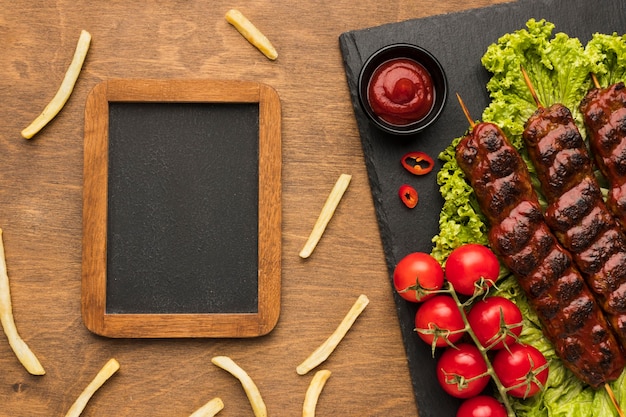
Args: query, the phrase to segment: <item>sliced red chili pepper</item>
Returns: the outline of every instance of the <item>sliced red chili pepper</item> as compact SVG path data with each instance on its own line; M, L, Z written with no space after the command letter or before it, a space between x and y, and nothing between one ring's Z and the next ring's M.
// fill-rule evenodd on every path
M417 152L410 152L404 155L401 160L403 167L413 174L418 175L423 175L429 173L434 167L434 161L430 156L423 152L415 151Z
M403 184L399 189L399 196L404 204L409 208L415 208L418 202L418 194L416 190L411 186L407 184Z

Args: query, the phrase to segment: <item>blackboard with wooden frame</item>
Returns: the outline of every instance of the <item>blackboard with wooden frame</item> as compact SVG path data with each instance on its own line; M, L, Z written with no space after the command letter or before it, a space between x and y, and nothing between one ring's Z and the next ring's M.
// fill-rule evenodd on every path
M97 84L87 98L85 113L83 221L82 317L87 328L98 335L121 338L254 337L269 333L277 322L280 310L281 278L281 114L279 97L271 87L257 82L217 80L158 80L112 79Z

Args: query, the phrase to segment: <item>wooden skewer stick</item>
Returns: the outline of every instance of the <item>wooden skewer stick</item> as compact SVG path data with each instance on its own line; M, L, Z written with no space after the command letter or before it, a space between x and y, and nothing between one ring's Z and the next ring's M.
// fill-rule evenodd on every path
M619 417L624 417L624 413L621 409L610 386L607 382L605 385L605 389L610 397L611 401L618 413Z
M600 84L595 74L593 73L590 74L590 75L592 79L593 83L596 89L597 88L601 88Z
M537 106L537 107L541 108L543 107L538 97L530 79L527 73L523 67L524 66L520 66L520 69L524 78L525 82L528 87L531 94Z
M459 102L463 112L467 119L469 124L472 129L475 127L475 123L473 119L472 119L468 109L467 108L462 99L458 93L456 93L457 98Z

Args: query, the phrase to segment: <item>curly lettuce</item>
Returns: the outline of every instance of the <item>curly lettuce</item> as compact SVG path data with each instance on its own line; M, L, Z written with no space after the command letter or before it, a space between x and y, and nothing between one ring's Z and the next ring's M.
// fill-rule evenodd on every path
M592 66L591 70L595 75L599 82L599 86L608 86L615 83L626 80L626 35L619 36L615 33L611 35L601 34L595 34L585 47L585 53L590 61Z
M578 104L592 85L590 74L594 68L579 39L570 37L563 33L553 34L555 25L544 20L537 21L532 19L527 22L527 28L502 36L496 43L489 46L481 61L483 65L492 75L487 85L492 101L483 113L483 120L498 124L517 146L521 147L521 135L526 121L538 108L522 75L521 68L527 73L541 104L546 107L558 102L570 108L575 119L582 125L582 118L578 109Z
M560 32L554 34L555 25L544 20L530 19L525 28L505 35L489 47L480 61L492 75L487 85L491 101L482 114L482 120L498 124L516 147L524 153L522 134L525 122L536 109L537 105L522 76L521 67L527 72L541 105L546 107L558 102L569 107L583 134L584 130L578 104L593 85L591 74L595 75L601 87L626 79L626 36L595 34L585 46L577 39ZM505 270L504 276L498 283L497 293L514 301L522 310L525 321L521 341L539 348L550 362L550 375L544 390L540 395L524 400L512 400L518 417L567 417L571 416L604 417L618 416L605 389L594 390L580 381L561 363L549 341L544 336L537 316L528 303L516 280ZM434 237L432 254L442 263L453 249L465 243L474 242L488 244L486 219L476 204L475 197L455 159L455 147L461 138L456 138L439 156L443 163L437 179L444 202L439 221L440 232ZM626 404L626 372L610 384L619 404Z
M437 175L437 180L440 187L440 192L444 199L443 205L439 220L439 234L433 238L434 246L431 254L442 264L453 249L467 242L487 244L487 226L484 219L477 206L471 186L467 182L463 173L459 168L455 156L454 148L460 139L456 139L447 149L442 152L439 156L444 163Z

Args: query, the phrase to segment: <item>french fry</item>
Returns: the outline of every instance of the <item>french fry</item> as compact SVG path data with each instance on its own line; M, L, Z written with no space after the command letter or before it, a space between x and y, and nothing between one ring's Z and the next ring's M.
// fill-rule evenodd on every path
M2 229L0 229L0 322L8 340L9 344L19 361L30 374L35 375L44 375L45 371L38 359L21 337L18 332L15 324L13 315L9 281L6 263L5 253L2 236Z
M242 36L263 53L268 58L271 60L277 59L278 54L275 48L263 33L258 29L239 11L235 9L230 9L225 16L226 20L238 30Z
M89 32L82 30L78 41L74 55L62 82L56 94L53 98L40 114L33 120L31 124L21 131L21 135L26 139L30 139L51 121L61 110L69 98L74 88L76 82L80 73L90 45L91 40L91 36Z
M351 175L347 174L341 174L330 193L323 207L311 233L307 241L298 255L302 258L308 258L312 253L317 245L323 234L351 180Z
M306 392L304 401L303 406L303 417L314 417L317 404L319 397L324 386L331 374L330 370L319 370L314 376Z
M212 358L212 363L226 371L238 379L243 387L246 394L252 407L255 417L267 417L267 411L266 406L259 391L257 386L246 372L230 358L226 356L217 356Z
M335 349L350 329L353 324L361 313L369 303L369 299L365 295L361 294L357 299L340 324L327 340L323 343L307 358L295 369L299 375L304 375L326 360Z
M65 417L78 417L85 408L88 402L98 389L114 374L119 370L120 366L119 362L112 357L100 370L94 378L81 393L68 411Z
M194 412L188 417L212 417L219 413L224 407L223 401L218 397L211 400Z

